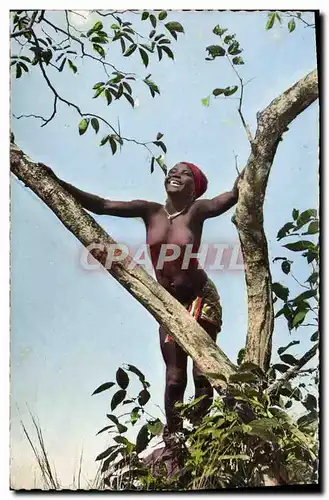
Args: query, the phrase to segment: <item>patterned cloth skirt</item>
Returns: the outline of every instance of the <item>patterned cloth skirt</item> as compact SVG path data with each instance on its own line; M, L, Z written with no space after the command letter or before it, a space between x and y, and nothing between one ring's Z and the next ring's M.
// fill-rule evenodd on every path
M194 299L192 303L187 304L183 304L187 309L190 314L194 317L196 321L203 320L208 322L217 326L217 332L221 332L222 320L222 308L220 302L220 298L215 285L212 281L208 278L199 296ZM169 335L167 335L165 342L174 342L173 338Z

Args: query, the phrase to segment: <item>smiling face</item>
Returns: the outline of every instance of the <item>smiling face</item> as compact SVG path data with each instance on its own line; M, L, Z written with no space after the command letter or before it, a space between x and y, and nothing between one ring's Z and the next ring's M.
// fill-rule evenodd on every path
M195 189L194 178L192 172L188 166L182 163L177 164L169 171L165 180L165 188L168 195L180 194L183 197L187 199L190 198L194 198L195 194Z

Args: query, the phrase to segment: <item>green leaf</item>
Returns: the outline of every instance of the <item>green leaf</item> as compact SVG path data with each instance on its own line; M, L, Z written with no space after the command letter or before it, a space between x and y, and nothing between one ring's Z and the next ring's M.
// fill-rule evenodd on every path
M161 147L161 148L164 152L165 154L167 151L167 149L165 145L162 141L155 141L153 142L156 146Z
M295 227L294 223L290 222L288 222L278 231L277 235L277 239L279 240L286 236L289 232L289 231Z
M118 369L116 373L116 378L117 384L122 388L120 389L125 389L128 387L129 383L129 378L127 374L122 368L118 368Z
M290 354L283 354L281 355L280 356L281 360L285 363L291 366L294 366L298 364L298 360L296 360L296 358Z
M120 39L121 48L122 52L123 55L125 53L126 49L125 41L124 40L122 36Z
M157 23L156 17L155 17L152 13L149 17L151 23L154 29L156 27Z
M227 87L224 91L224 96L230 96L234 94L238 89L238 86L233 86L235 87Z
M116 153L117 149L117 144L114 138L112 137L114 136L110 136L109 139L110 144L113 156Z
M128 443L129 445L129 441L126 437L122 436L117 436L113 438L115 442L116 442L120 444L122 444L126 446Z
M242 362L239 367L239 372L248 371L249 371L255 374L260 377L265 377L265 373L264 372L260 367L260 366L256 364L249 361L245 362Z
M282 245L286 248L292 251L304 251L308 249L312 249L314 248L314 244L312 242L305 240L301 240L293 243L289 243L285 245Z
M239 56L235 56L232 60L233 64L236 65L243 65L244 63L243 59L241 59L243 58Z
M109 454L117 447L112 445L106 450L97 456L95 460L97 461L102 460L108 456Z
M182 25L178 22L168 22L170 23L166 23L165 26L171 33L172 35L172 32L179 32L184 33L184 29Z
M239 42L235 40L234 40L232 44L228 47L228 52L230 55L234 55L234 56L239 54L243 51L240 48Z
M97 44L93 44L93 48L101 57L105 57L105 51L103 47L101 45Z
M27 56L19 56L19 59L23 60L27 62L31 63L30 57L29 59Z
M217 25L213 28L213 33L219 36L221 36L227 31L226 27L225 29L219 27L221 26Z
M162 422L158 419L149 424L148 422L148 428L152 435L157 436L161 434L163 430L163 426Z
M17 63L16 66L16 78L20 78L22 75L22 71L21 67L19 63Z
M30 71L28 69L28 68L25 63L24 63L20 61L19 64L24 70L26 72Z
M89 119L82 119L79 124L79 132L80 136L84 134L86 131L88 127L89 123Z
M150 173L152 174L154 171L154 167L155 157L152 157L151 162Z
M91 42L99 44L99 43L104 44L108 43L108 40L104 38L96 36L91 39Z
M138 434L136 440L136 453L138 454L146 448L149 442L149 435L148 424L144 424L146 425L143 425Z
M277 297L286 302L288 298L289 294L289 289L281 284L276 282L274 283L272 283L272 290Z
M226 35L224 39L224 43L227 44L231 43L232 41L233 39L234 41L235 35Z
M101 88L101 87L97 89L93 97L94 98L100 97L98 96L100 95L104 92L104 88Z
M276 442L278 439L276 435L272 431L273 428L280 427L280 423L278 419L274 418L263 418L255 420L248 423L251 428L248 433L256 436L265 441Z
M310 339L313 342L317 341L319 338L319 332L317 331L313 333Z
M317 290L308 290L304 292L303 292L292 300L296 304L300 303L309 298L311 298L317 296Z
M117 423L118 432L121 434L127 431L129 429L126 426L121 424L122 423Z
M243 348L239 350L237 358L237 363L239 367L242 364L246 354L246 350L247 349Z
M161 50L165 52L168 56L170 58L173 60L174 60L174 55L170 48L164 45L162 45L161 48Z
M167 12L165 11L161 11L158 16L158 18L161 22L162 21L167 17Z
M281 23L279 24L282 24L282 20L280 15L279 15L277 11L275 14L276 15L276 19Z
M126 395L126 391L124 390L118 390L113 396L111 402L111 411L112 411L125 399Z
M99 431L98 431L96 435L98 435L109 429L113 428L115 426L111 425L108 425L110 426L107 426L103 428Z
M141 405L139 406L143 406L149 401L150 397L150 393L145 389L141 390L138 397L138 403Z
M292 214L293 219L296 220L297 220L297 219L299 215L299 210L298 210L294 208Z
M91 124L96 133L99 131L99 122L97 118L92 118L91 120Z
M224 374L213 372L205 372L205 375L212 378L217 380L221 380L227 383L227 379Z
M307 310L303 310L298 312L297 313L294 317L292 321L292 328L293 328L300 325L303 321L308 311Z
M302 403L306 409L310 411L318 409L317 408L317 400L315 396L311 394L308 394L305 401L302 401Z
M162 138L164 134L159 132L156 137L156 138L158 141Z
M141 20L143 21L148 19L149 15L149 12L145 11L144 11L141 16Z
M108 382L99 386L92 394L93 395L97 394L106 390L114 386L116 384L113 382Z
M128 364L124 366L126 370L131 372L138 376L139 379L142 384L146 383L145 382L145 376L138 368L133 365Z
M276 364L274 364L273 367L274 369L279 371L280 373L284 373L291 367L289 366L284 364L278 363Z
M107 100L107 105L109 105L112 101L112 95L109 89L106 89L105 92L105 96Z
M133 43L135 44L130 45L127 51L123 54L125 58L129 56L136 50L137 46L137 44Z
M61 63L59 67L59 72L62 72L63 70L67 59L65 58L64 58Z
M108 418L114 423L117 425L118 425L119 421L117 417L116 416L111 414L107 414L107 418Z
M282 270L286 275L289 274L291 267L291 262L287 260L283 262L282 262L281 266Z
M226 52L224 48L218 45L211 45L205 48L208 52L209 56L212 56L212 58L224 56Z
M268 15L268 19L265 28L267 30L271 29L273 27L276 17L276 13L274 12L269 14Z
M296 229L298 229L300 228L307 223L313 218L317 217L317 211L314 209L309 209L303 212L299 215L297 220Z
M109 135L108 135L104 137L103 138L100 143L100 146L102 146L106 144L109 140Z
M151 38L156 34L156 30L152 30L149 34L149 38Z
M143 62L145 66L146 67L147 67L149 62L149 58L147 52L141 48L139 48L139 51Z
M291 19L288 24L288 29L290 33L295 30L296 26L295 20L293 19Z
M124 92L123 94L125 98L126 98L133 108L134 108L134 99L128 94Z
M123 86L125 87L129 94L132 94L132 89L130 85L126 82L123 82Z
M93 27L92 29L95 33L95 31L99 31L103 29L103 25L102 22L98 21L97 21Z
M279 355L283 354L286 350L292 346L300 344L300 341L297 341L295 340L291 342L286 346L284 347L280 347L277 351Z
M259 379L252 373L244 372L238 372L240 373L235 373L231 375L230 374L229 381L231 383L240 383L251 382L255 382Z
M206 97L201 99L201 102L203 106L208 107L209 107L210 103L210 96L208 96Z
M120 452L120 448L117 447L117 445L115 445L111 447L114 448L112 449L117 448L116 450L112 452L104 462L101 469L101 473L102 473L106 472L110 465L115 459Z
M307 232L303 233L304 234L317 234L319 231L319 221L313 221L309 224Z
M98 82L93 86L93 90L97 90L99 88L104 86L105 84L105 82Z

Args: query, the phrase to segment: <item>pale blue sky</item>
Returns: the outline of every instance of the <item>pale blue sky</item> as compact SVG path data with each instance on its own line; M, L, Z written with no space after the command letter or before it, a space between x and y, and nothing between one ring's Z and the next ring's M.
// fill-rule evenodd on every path
M34 194L13 177L12 184L12 271L11 322L12 472L15 486L33 485L34 459L20 427L16 404L24 421L28 419L26 403L38 417L45 434L46 445L63 484L69 485L82 445L85 458L85 474L91 479L95 469L94 459L107 443L105 435L95 437L95 433L107 423L105 415L109 410L109 393L90 397L94 389L103 382L114 379L116 369L123 363L132 363L142 370L151 384L153 402L163 407L164 367L159 348L156 321L114 279L101 272L88 272L80 266L81 245ZM245 66L238 68L246 80L253 78L246 88L245 116L254 132L256 123L256 112L262 109L276 96L316 66L314 31L300 26L291 35L285 26L276 25L271 31L264 31L267 13L174 12L169 17L182 23L186 32L174 44L175 62L165 58L161 63L151 62L150 70L143 68L137 55L123 59L114 49L112 61L119 67L146 76L150 71L162 94L153 100L144 85L135 85L139 106L133 109L124 101L107 108L100 99L92 100L92 84L105 79L102 68L86 60L76 63L80 71L75 75L67 69L61 74L49 73L63 96L78 103L83 110L101 114L116 125L119 116L123 135L149 141L161 130L168 149L165 162L170 166L183 159L198 164L209 177L209 197L231 188L235 179L234 152L242 169L249 153L248 142L236 110L237 101L211 98L210 107L203 107L200 101L215 88L235 84L235 76L225 60L205 61L205 47L218 41L212 30L217 23L235 32L244 50ZM80 138L77 132L79 118L75 111L60 104L58 116L46 127L40 129L40 122L32 119L12 120L12 126L17 144L34 160L49 164L59 176L81 188L109 198L126 200L140 198L164 202L163 174L159 168L151 176L146 151L133 144L125 144L121 153L113 157L108 146L97 147L103 131L96 138L92 129ZM317 102L293 122L278 149L271 175L264 207L266 228L271 258L286 254L276 240L276 232L290 217L293 206L302 210L317 206L318 108ZM210 273L218 288L223 306L223 328L217 343L234 361L245 340L247 319L247 308L243 272L227 272ZM52 109L51 95L39 74L35 70L12 84L12 112L16 114L31 113L49 115ZM99 216L94 217L116 240L134 245L144 242L145 231L141 220ZM205 225L203 242L235 244L239 241L231 220L232 210L219 218L209 220ZM286 345L291 338L282 318L275 325L274 346ZM272 272L274 281L285 281L294 293L298 288L283 276L279 265L273 265ZM300 352L308 346L306 329L300 329L296 338L305 337L295 352ZM297 265L295 275L302 275L306 269ZM154 408L153 414L161 416L160 409ZM193 393L189 384L187 397ZM61 14L50 14L59 19Z

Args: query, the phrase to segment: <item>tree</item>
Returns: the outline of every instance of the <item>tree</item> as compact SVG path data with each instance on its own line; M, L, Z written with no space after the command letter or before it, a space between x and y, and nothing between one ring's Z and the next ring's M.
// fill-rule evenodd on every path
M156 164L166 171L162 155L157 153L167 152L161 132L153 141L142 142L122 135L119 127L97 114L82 111L76 103L70 101L58 91L50 76L67 68L77 74L79 58L88 58L103 66L109 81L94 83L94 99L105 98L108 106L117 100L125 100L134 106L134 94L131 84L136 82L136 76L120 70L110 63L105 50L110 42L119 45L124 58L129 58L138 53L145 67L149 65L151 57L161 61L165 56L174 59L171 37L177 39L185 30L179 22L169 20L165 11L156 15L147 11L141 12L141 21L152 29L147 36L137 31L132 23L124 20L124 13L104 11L98 12L99 18L89 31L76 34L70 20L70 11L63 12L64 24L53 22L46 11L15 11L12 16L13 28L11 36L23 48L19 55L13 53L11 62L17 78L30 71L38 69L52 95L52 111L48 116L32 115L45 126L57 116L59 102L68 105L79 114L78 134L83 135L92 128L97 135L102 126L106 130L100 146L109 145L113 155L127 142L135 142L149 152L152 173ZM235 72L238 85L214 89L213 95L228 98L239 91L238 112L250 143L250 153L244 178L240 185L240 195L234 218L238 231L243 253L248 297L248 330L246 350L246 359L257 364L266 372L269 368L274 317L273 311L271 277L262 212L268 177L278 145L292 120L318 98L318 83L315 69L273 101L257 117L257 129L254 137L243 115L245 84L237 68L245 62L241 56L242 49L234 34L218 25L212 31L219 44L207 46L208 60L225 59ZM224 383L212 375L218 373L228 376L237 369L223 352L212 342L176 301L137 266L133 270L129 269L130 260L126 259L111 267L110 273L150 311L153 316L169 330L174 338L193 358L215 387ZM95 242L104 244L103 251L92 253L103 264L114 242L96 223L39 165L34 163L13 143L11 147L11 171L47 204L71 232L86 246ZM160 93L160 89L149 75L141 80L154 98ZM287 12L283 17L289 17L288 28L291 33L296 27L295 18L304 23L301 15ZM274 23L282 21L278 13L269 13L266 29L271 29ZM109 17L114 20L109 34L104 28L103 19Z

